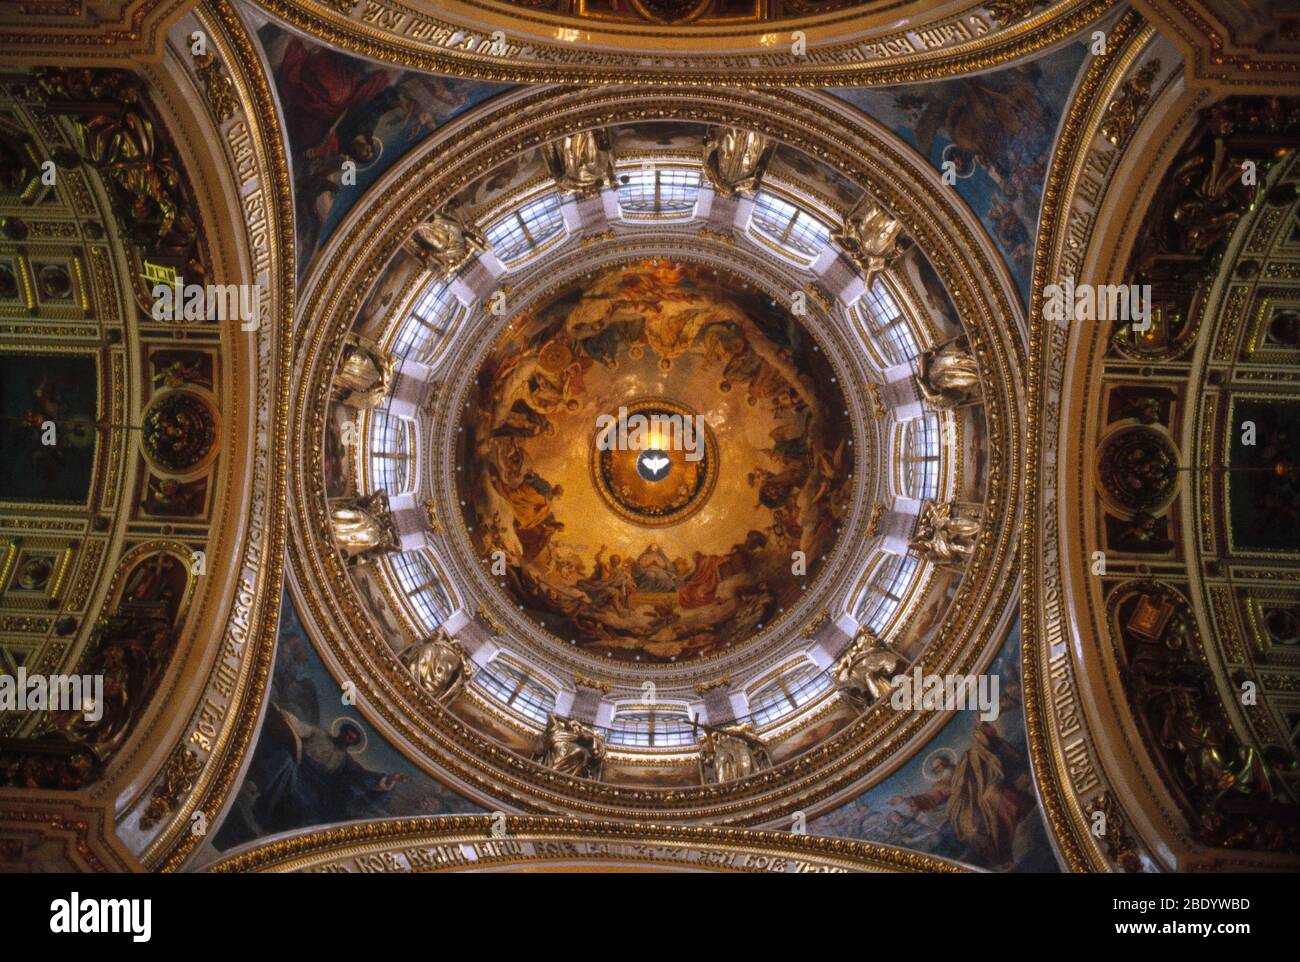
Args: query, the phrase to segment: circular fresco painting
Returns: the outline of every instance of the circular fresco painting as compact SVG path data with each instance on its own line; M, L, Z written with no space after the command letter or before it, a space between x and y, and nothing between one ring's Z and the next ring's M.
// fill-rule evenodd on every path
M837 373L797 318L727 273L661 260L625 264L567 287L513 320L483 362L463 413L458 479L466 524L476 549L514 605L558 640L593 654L643 662L686 661L743 644L795 602L815 578L836 538L852 470L851 429Z

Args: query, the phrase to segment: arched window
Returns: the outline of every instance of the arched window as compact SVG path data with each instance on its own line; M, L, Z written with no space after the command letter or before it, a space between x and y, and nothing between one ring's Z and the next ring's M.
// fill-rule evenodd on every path
M555 708L556 697L555 692L529 675L523 668L501 658L496 658L474 674L472 683L499 703L528 719L544 725Z
M765 726L781 720L815 699L831 687L831 680L828 673L810 662L803 662L780 674L775 680L763 686L750 697L750 719L757 726Z
M381 410L374 410L370 416L370 456L371 490L382 490L393 496L404 493L407 488L411 455L413 424L405 420Z
M871 577L869 584L855 613L856 620L877 634L881 634L898 611L910 588L919 563L914 554L899 555L887 553L883 555Z
M630 168L619 174L618 200L623 214L635 217L678 217L693 213L696 204L700 180L700 170L681 167L664 166L652 168Z
M524 259L564 231L564 224L559 193L553 192L529 202L500 218L486 229L485 236L494 253L503 264L512 265Z
M685 709L660 706L623 709L617 711L608 729L607 740L609 744L645 748L676 748L694 746L697 740L695 730Z
M940 451L940 428L938 416L933 412L926 412L921 416L903 424L902 430L900 458L904 491L907 496L916 500L934 500L938 494Z
M402 593L424 629L430 631L439 626L451 612L452 604L433 563L423 551L415 550L387 556L387 560Z
M452 292L449 284L441 282L431 286L421 297L399 329L391 351L399 359L412 359L421 363L427 363L437 354L467 313Z
M785 199L769 191L759 191L756 197L751 223L755 230L773 244L806 258L816 257L825 247L830 238L830 228L815 216Z
M891 366L904 363L919 355L919 348L910 325L896 299L885 282L878 277L870 288L863 293L857 305L857 313L867 339L879 353L886 363Z

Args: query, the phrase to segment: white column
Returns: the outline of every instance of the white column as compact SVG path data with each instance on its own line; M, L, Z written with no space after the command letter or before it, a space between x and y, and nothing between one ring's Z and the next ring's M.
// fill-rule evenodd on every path
M492 251L485 251L468 267L462 270L452 282L450 288L452 292L462 304L468 307L479 301L487 299L498 286L497 280L505 273L505 268Z
M463 609L456 609L443 622L442 627L449 636L455 637L457 633L464 627L472 622L472 617Z
M399 550L403 552L429 546L427 516L422 509L416 505L414 495L407 493L390 499L390 510L398 536Z
M560 203L560 210L566 229L571 233L580 233L584 226L584 218L577 201L573 196L569 195Z
M822 286L847 308L855 304L865 291L865 282L859 271L842 256L840 246L829 242L810 266L810 270L817 275Z
M387 405L387 412L390 416L401 417L410 420L414 420L417 412L416 404L408 398L398 397L394 395L390 399Z
M613 222L621 219L621 209L616 191L607 188L601 191L600 198L606 222Z
M909 534L921 509L921 503L911 498L896 497L893 506L882 520L882 530L884 534L882 541L882 549L890 554L903 555L909 551Z
M471 660L477 667L481 668L487 665L498 653L500 649L491 639L485 639L474 651L470 653Z
M755 203L753 197L741 197L736 201L732 221L732 225L735 229L743 231L747 226L751 218ZM717 206L721 208L726 205L718 204Z

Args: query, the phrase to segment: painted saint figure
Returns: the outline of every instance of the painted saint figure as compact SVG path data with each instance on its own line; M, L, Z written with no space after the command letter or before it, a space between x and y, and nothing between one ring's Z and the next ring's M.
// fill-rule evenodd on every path
M365 747L365 733L357 722L347 717L338 718L329 732L273 703L270 707L263 740L269 746L264 751L260 743L248 776L259 789L251 809L259 827L268 834L309 824L321 824L363 817L387 816L387 795L406 777L399 773L377 773L360 764L355 755Z

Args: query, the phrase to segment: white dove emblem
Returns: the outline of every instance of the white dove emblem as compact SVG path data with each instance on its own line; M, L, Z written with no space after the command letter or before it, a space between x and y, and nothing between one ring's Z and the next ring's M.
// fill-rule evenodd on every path
M642 456L642 462L651 474L659 474L669 463L669 458L661 455L659 456Z

